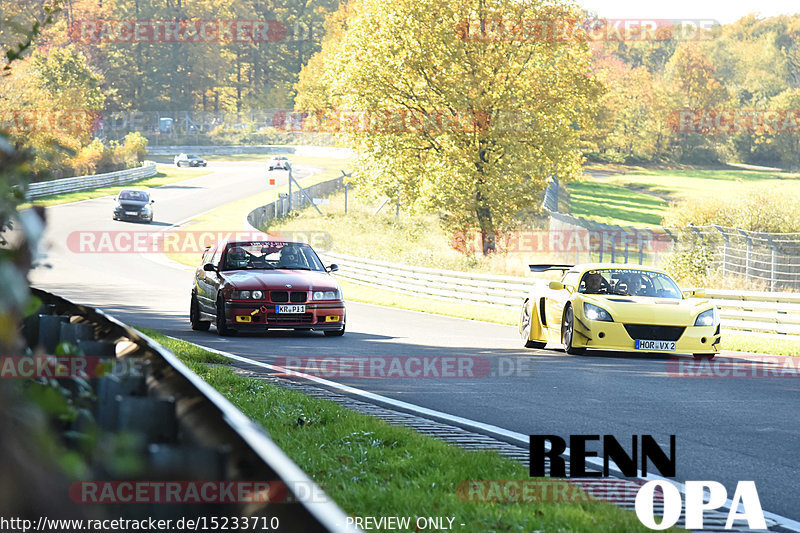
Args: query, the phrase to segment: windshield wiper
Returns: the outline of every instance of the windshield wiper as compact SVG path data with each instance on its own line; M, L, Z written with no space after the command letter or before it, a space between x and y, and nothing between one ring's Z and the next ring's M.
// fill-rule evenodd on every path
M307 267L295 267L283 266L279 266L274 268L281 269L300 270L311 270L311 268Z

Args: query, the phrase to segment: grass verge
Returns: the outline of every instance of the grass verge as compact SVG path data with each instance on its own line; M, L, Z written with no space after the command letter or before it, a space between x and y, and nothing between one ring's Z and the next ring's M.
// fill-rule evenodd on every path
M571 196L570 207L572 214L603 223L627 226L660 226L663 209L670 203L699 198L712 198L731 199L769 190L776 194L791 197L800 197L800 174L770 169L745 169L733 167L715 168L680 168L670 169L634 167L604 166L593 165L586 169L592 176L567 185Z
M800 341L796 340L756 337L745 333L739 334L724 332L721 345L723 349L736 351L787 356L800 356Z
M530 480L527 470L522 464L504 458L494 452L470 452L418 433L408 428L390 425L380 420L350 411L332 402L314 398L269 384L257 379L239 376L230 368L201 362L204 356L194 351L187 357L182 345L157 333L147 331L152 337L174 351L193 370L246 414L264 427L274 441L350 515L363 516L453 517L460 531L471 532L504 531L564 531L587 532L648 531L633 514L606 503L474 502L456 491L460 483L470 480ZM564 482L547 480L555 486Z
M117 194L124 188L152 188L170 184L176 182L199 177L209 174L212 170L202 169L178 168L169 165L157 165L158 172L155 176L129 183L125 185L112 186L77 192L54 195L36 199L29 203L24 204L20 209L26 208L32 205L51 206L97 198Z

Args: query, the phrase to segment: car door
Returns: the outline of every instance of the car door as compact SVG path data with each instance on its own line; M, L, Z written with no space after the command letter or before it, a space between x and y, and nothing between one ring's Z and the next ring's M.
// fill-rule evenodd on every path
M203 271L203 264L210 263L219 268L222 247L214 246L204 254L204 263L202 263L197 275L198 287L198 300L203 311L213 313L215 309L217 291L220 282L219 271Z
M548 290L545 305L545 310L548 327L555 331L560 332L563 316L563 312L566 305L577 286L580 274L580 271L568 271L563 277L561 281L565 287L559 290Z

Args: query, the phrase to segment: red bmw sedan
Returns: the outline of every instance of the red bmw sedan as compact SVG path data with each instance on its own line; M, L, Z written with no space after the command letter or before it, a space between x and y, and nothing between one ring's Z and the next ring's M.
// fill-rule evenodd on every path
M266 241L225 241L205 249L200 266L196 270L191 294L190 321L193 330L208 331L213 321L219 335L231 335L238 331L266 331L272 329L287 329L323 331L326 336L342 336L345 331L345 306L338 283L330 273L338 269L337 265L331 265L326 268L310 246L302 243Z

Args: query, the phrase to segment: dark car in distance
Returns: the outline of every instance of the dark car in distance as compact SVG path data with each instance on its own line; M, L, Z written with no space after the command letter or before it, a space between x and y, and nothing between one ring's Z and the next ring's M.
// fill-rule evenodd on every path
M219 335L229 335L239 331L262 332L273 329L283 329L323 331L326 336L342 336L345 331L345 306L339 285L330 273L338 269L337 265L325 266L311 247L303 243L268 241L247 241L223 240L206 249L195 273L190 305L190 322L193 330L207 331L213 322Z
M193 167L207 167L207 161L196 155L182 153L174 157L174 164L179 167L186 165Z
M113 220L120 220L138 221L142 222L151 223L153 219L153 210L152 205L155 201L150 198L148 191L137 189L123 189L115 198L115 204L113 212Z

